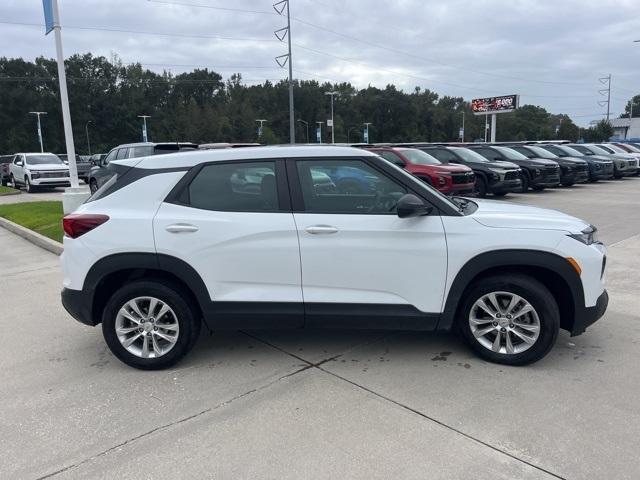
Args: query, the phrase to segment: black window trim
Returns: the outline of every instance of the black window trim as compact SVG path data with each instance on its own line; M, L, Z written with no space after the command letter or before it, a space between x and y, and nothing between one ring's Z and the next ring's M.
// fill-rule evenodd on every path
M378 172L404 187L410 193L416 195L433 207L432 216L442 215L447 216L461 216L461 213L449 205L429 193L427 187L422 185L422 181L416 178L416 185L408 183L406 178L396 171L389 161L377 156L373 157L365 156L337 156L333 157L321 156L319 157L305 157L287 158L286 165L291 194L291 200L294 213L346 215L398 215L394 212L387 213L345 212L312 212L305 209L301 184L299 178L297 166L298 161L346 160L347 161L360 160Z
M291 199L289 193L289 188L287 175L284 159L278 158L260 158L256 159L229 160L217 161L212 161L199 164L191 168L187 172L176 184L166 197L164 202L204 211L215 212L258 213L291 213ZM275 163L275 172L278 201L278 209L269 211L261 210L230 209L220 210L216 210L201 208L192 205L188 202L183 202L180 198L184 192L190 185L203 168L213 165L220 165L231 164L236 165L252 163L268 163Z

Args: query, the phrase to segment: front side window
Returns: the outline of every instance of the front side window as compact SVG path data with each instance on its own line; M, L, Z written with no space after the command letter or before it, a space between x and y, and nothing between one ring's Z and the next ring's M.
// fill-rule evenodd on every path
M196 208L217 211L266 212L279 210L276 180L275 162L238 162L206 165L199 172L186 189L180 201Z
M116 159L116 154L117 154L119 150L117 149L115 149L110 152L104 160L104 164L105 166L109 164L112 161Z
M302 193L305 211L309 213L364 214L395 214L397 202L403 195L407 193L407 189L361 160L340 160L326 159L324 160L302 160L297 162L297 167ZM330 189L319 185L317 180L318 176L327 177L334 186Z
M124 159L127 158L128 150L130 149L126 148L122 148L120 149L119 149L116 155L116 160Z

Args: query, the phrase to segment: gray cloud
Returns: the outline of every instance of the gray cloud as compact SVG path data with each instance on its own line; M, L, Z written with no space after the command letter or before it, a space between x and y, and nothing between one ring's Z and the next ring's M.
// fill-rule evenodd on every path
M640 18L637 0L518 0L507 2L495 0L395 0L291 0L294 66L297 78L352 82L357 86L394 84L403 89L428 88L441 94L471 97L499 94L520 93L522 102L540 105L555 113L569 113L579 125L602 117L603 108L598 105L599 77L612 73L612 113L619 114L632 94L640 93L640 44L631 43L640 36ZM66 55L88 52L108 56L115 53L126 62L140 61L152 70L190 71L195 66L207 66L227 76L239 70L248 83L286 78L286 71L277 67L273 58L285 52L287 46L274 40L273 31L285 25L285 19L273 14L250 13L170 4L178 3L272 12L271 2L264 0L166 0L167 4L144 0L60 0ZM44 36L42 27L0 24L0 56L32 58L41 55L55 57L53 38ZM3 0L0 10L0 22L43 23L40 1ZM156 35L71 28L91 27L182 35Z

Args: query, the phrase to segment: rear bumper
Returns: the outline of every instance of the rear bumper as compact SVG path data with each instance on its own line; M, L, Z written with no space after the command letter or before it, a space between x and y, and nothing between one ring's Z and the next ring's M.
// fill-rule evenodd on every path
M94 321L92 313L92 304L91 300L93 296L82 290L74 290L66 288L63 288L61 295L62 304L69 314L75 319L81 323L91 326L94 326L98 323Z
M582 311L577 311L574 321L573 328L571 332L571 336L576 336L582 334L586 329L588 327L594 323L603 316L607 308L609 300L608 292L605 289L602 294L598 298L595 306L582 309Z

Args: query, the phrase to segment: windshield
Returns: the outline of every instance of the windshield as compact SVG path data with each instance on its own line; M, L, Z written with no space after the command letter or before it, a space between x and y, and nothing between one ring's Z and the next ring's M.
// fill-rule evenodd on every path
M589 155L587 156L594 155L594 154L591 150L582 145L576 145L571 147L570 147L580 152L584 155Z
M421 150L413 149L403 149L399 151L402 153L402 154L410 163L418 165L438 165L442 163L439 160L425 152Z
M451 150L455 152L459 157L468 162L477 163L490 163L490 161L478 153L468 149L464 148L451 148Z
M563 146L549 147L549 150L553 151L552 148L555 148L563 152L568 156L575 156L577 157L584 156L583 153L578 150L574 148L562 145Z
M527 157L515 151L510 148L504 147L497 147L493 147L498 150L506 157L510 160L527 160Z
M589 145L587 148L595 154L600 155L607 155L610 153L605 150L601 148L594 145Z
M528 146L527 148L534 153L537 157L541 158L552 159L556 159L559 157L558 156L551 152L546 150L543 148L536 146Z
M640 149L630 144L626 144L625 147L629 149L631 152L640 153Z
M61 159L55 155L52 154L48 155L26 155L26 164L30 165L55 164L64 165Z
M601 146L601 148L605 148L606 147L611 150L612 150L617 153L627 153L625 150L615 145L611 145L609 144L605 146Z
M610 154L616 153L614 149L608 146L599 145L598 148L600 148Z

